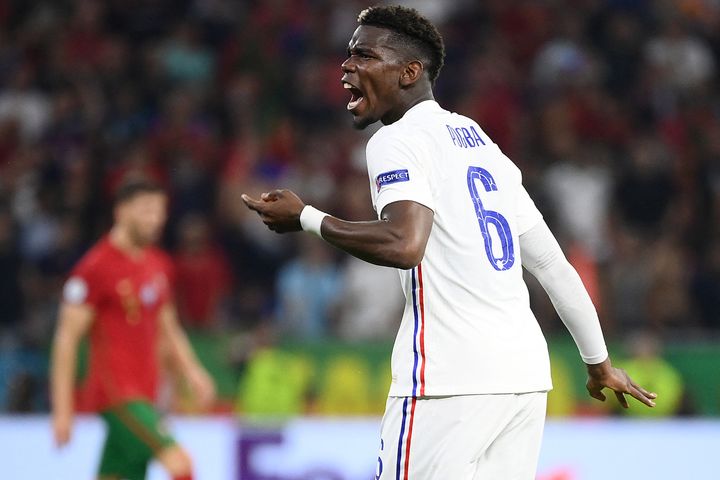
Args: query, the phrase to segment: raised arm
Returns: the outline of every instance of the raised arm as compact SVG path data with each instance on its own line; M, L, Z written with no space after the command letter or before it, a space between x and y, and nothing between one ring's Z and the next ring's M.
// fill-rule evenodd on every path
M50 380L53 430L55 441L58 446L62 446L68 442L71 435L74 413L73 395L75 384L75 376L77 361L77 354L80 342L91 326L94 315L93 309L89 305L62 303L60 310L58 323L52 347L51 376Z
M382 211L380 220L363 222L350 222L326 215L305 205L296 194L287 190L277 190L266 194L259 201L244 194L243 199L248 207L258 213L263 221L271 230L282 233L307 229L321 235L327 242L356 257L374 264L404 269L413 268L422 260L433 222L433 211L414 201L399 201L388 204ZM304 219L301 224L301 213Z
M168 303L161 308L160 319L163 339L166 343L170 359L176 370L187 380L195 395L201 409L206 409L211 407L215 399L216 393L214 382L208 374L197 358L185 333L179 324L177 313L174 304Z
M540 220L534 227L520 236L520 243L523 266L536 277L548 294L561 319L570 332L587 367L588 374L587 389L592 397L602 401L606 399L601 389L607 387L613 390L623 407L629 407L623 394L629 394L648 406L654 406L655 394L647 391L633 382L624 370L613 367L608 354L597 313L585 288L578 274L565 257L555 238L544 221Z

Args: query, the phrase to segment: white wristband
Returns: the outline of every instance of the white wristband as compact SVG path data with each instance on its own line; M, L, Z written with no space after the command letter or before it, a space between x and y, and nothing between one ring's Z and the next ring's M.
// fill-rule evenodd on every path
M310 205L306 205L301 212L300 217L300 222L303 230L309 232L313 233L318 236L322 237L321 230L322 221L328 214L315 208Z

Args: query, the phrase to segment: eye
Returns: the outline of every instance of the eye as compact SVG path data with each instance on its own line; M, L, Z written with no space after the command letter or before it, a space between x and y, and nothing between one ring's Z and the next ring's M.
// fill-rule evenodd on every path
M347 52L347 56L348 58L353 57L358 57L362 59L368 59L373 58L371 54L368 52L360 50L348 50Z

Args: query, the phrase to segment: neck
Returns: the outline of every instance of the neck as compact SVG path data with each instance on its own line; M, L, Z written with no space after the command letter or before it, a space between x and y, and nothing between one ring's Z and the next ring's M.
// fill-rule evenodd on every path
M430 100L434 100L434 96L432 90L428 89L422 93L414 95L399 103L398 107L389 112L386 116L381 119L382 123L386 125L392 124L404 116L407 111L416 105L424 101Z
M116 224L111 230L109 235L110 241L115 247L132 257L138 257L144 249L143 247L134 242L127 229Z

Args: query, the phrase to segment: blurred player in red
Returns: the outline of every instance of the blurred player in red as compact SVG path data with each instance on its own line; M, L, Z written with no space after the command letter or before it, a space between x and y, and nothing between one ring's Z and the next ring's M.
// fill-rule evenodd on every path
M142 480L153 457L161 463L174 480L192 480L192 465L188 455L163 428L161 416L154 406L159 382L161 361L167 358L169 367L183 376L192 389L201 407L208 408L215 398L215 385L195 356L187 339L178 322L171 288L172 268L168 255L152 245L159 239L166 220L167 195L157 185L144 181L132 181L121 186L116 194L113 227L77 264L65 285L53 350L51 376L53 428L56 444L61 447L70 440L75 409L74 385L78 347L82 338L88 333L90 346L87 379L77 398L80 408L99 412L106 423L108 432L99 469L99 479Z

